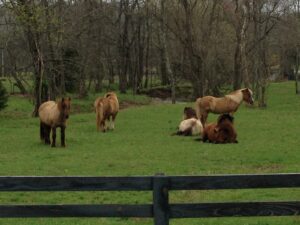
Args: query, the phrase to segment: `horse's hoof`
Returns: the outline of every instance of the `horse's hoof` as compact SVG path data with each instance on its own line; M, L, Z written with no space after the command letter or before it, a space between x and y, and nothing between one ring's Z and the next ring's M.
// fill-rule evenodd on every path
M64 145L61 145L61 147L65 148L66 147L65 143Z
M56 147L55 144L52 144L51 147L54 147L52 148Z

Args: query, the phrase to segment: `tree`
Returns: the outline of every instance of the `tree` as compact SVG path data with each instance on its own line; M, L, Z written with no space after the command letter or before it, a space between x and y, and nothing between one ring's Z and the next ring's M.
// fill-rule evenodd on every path
M244 80L246 84L247 82L246 86L248 86L248 78L247 72L245 55L247 39L247 31L249 24L250 17L249 12L250 8L249 1L245 0L235 0L224 5L225 11L235 31L235 35L236 39L235 42L234 65L233 88L235 90L240 89Z
M170 83L171 80L171 87L172 103L175 104L175 80L173 72L172 72L169 58L169 54L167 48L167 37L166 14L167 16L166 9L166 0L161 0L160 9L161 14L160 12L159 34L159 47L161 63L160 64L161 73L162 81L162 85L166 85Z
M258 102L259 107L267 107L266 96L266 91L269 80L270 74L270 41L269 37L271 32L278 23L278 19L280 15L280 1L276 0L252 0L251 4L252 8L251 14L252 20L252 41L250 45L249 52L249 58L251 58L252 66L251 64L253 76L252 82L256 95Z

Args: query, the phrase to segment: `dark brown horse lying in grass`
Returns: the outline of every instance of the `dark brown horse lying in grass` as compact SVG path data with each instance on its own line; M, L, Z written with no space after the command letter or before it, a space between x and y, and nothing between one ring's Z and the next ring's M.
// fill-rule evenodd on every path
M65 148L65 134L66 122L69 117L70 111L71 99L69 98L66 99L62 98L61 100L57 102L51 101L44 102L44 103L40 105L39 109L40 127L40 136L41 140L45 141L45 144L50 144L50 133L52 129L52 142L51 146L55 148L56 142L56 128L59 127L61 128L61 146Z
M227 114L223 114L219 116L217 123L212 123L205 126L202 136L203 143L207 141L218 144L219 143L238 143L237 138L237 134L235 129L233 125L233 121L234 119L231 115Z
M209 113L221 114L225 113L229 113L233 116L233 113L237 111L242 101L244 101L250 104L254 104L253 96L253 92L248 88L243 88L245 89L240 89L233 92L229 94L219 98L211 96L205 96L196 100L196 104L195 109L196 107L197 116L201 121L204 127Z
M98 132L100 129L103 133L104 132L108 129L106 125L106 121L110 121L110 125L109 127L110 129L114 129L114 122L119 110L119 104L117 96L114 92L107 92L104 97L100 97L95 100L94 105L95 110L96 114L96 125Z

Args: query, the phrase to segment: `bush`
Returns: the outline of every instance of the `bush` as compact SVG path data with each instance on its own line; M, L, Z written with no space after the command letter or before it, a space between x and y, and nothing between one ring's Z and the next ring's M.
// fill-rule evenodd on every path
M8 95L6 90L3 85L1 81L0 82L0 110L4 109L7 105Z

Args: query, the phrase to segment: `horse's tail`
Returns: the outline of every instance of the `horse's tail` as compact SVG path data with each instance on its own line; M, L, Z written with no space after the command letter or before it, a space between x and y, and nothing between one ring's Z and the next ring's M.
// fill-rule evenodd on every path
M97 125L96 123L97 127L97 130L99 130L99 128L100 124L103 119L103 103L99 101L96 106L95 108L96 112L96 119Z
M195 101L195 105L196 115L199 120L201 119L201 113L202 115L201 110L201 98L197 98L196 103Z

